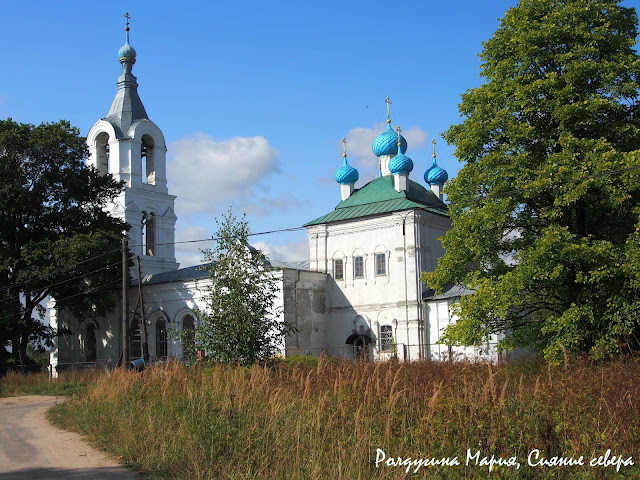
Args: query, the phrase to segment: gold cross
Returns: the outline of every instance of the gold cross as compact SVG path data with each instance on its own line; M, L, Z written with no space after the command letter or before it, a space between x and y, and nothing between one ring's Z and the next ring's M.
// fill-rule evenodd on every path
M433 149L433 158L437 157L436 156L436 152L435 149L436 143L435 138L432 139Z
M397 126L398 140L398 146L401 146L401 135L400 137L401 129L399 125Z
M387 96L385 100L385 101L387 104L387 114L388 116L387 123L390 123L390 104L392 103L389 98L389 96Z
M343 157L346 157L346 144L347 142L345 137L343 137L341 141L343 145Z
M126 20L127 18L126 23L126 29L128 32L129 28L129 24L130 16L127 11L125 14Z

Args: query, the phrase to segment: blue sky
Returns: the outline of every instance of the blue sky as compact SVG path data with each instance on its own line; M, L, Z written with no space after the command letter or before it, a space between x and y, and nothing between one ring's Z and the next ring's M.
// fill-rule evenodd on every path
M370 141L385 128L386 113L385 96L390 96L392 125L401 125L409 144L408 154L416 165L410 177L419 182L431 162L431 137L437 140L438 161L453 177L461 166L439 134L460 120L457 107L463 92L480 84L478 55L484 41L492 36L505 10L516 4L515 0L466 1L451 2L333 2L101 2L4 2L0 26L3 36L3 73L0 77L0 118L10 117L19 122L37 123L67 119L85 135L98 118L105 116L116 91L116 79L121 70L116 52L124 42L124 12L131 14L131 43L138 53L133 72L138 77L139 93L150 118L163 130L168 147L169 192L177 195L177 240L208 238L215 232L215 218L232 206L236 214L246 211L253 232L297 227L332 210L340 199L340 188L333 179L334 170L341 165L341 138L346 135L349 162L361 172L357 188L376 176ZM254 241L274 259L299 260L308 255L305 231L254 237ZM193 246L176 248L182 267L197 263L200 255Z

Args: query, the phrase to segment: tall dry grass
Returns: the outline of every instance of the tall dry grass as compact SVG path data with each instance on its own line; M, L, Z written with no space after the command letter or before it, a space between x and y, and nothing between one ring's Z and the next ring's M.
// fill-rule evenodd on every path
M527 364L496 366L475 363L332 363L322 359L316 367L301 365L274 368L217 366L186 367L175 363L148 370L142 375L119 371L101 377L83 394L56 408L50 415L58 424L87 433L100 444L145 471L169 478L214 479L284 478L289 479L357 479L405 477L405 467L375 466L377 448L388 456L405 458L458 457L461 466L421 467L417 475L432 478L487 478L488 466L465 465L467 449L481 450L481 457L517 457L522 467L494 467L491 475L500 478L604 478L640 473L637 467L589 467L588 461L610 449L614 455L633 456L635 464L640 461L640 359L631 359L599 365L577 361L566 369ZM588 465L556 468L527 467L527 455L535 448L544 456L584 457Z
M100 370L88 369L69 372L61 372L58 379L50 379L48 373L43 372L23 374L18 372L10 372L3 376L0 376L0 397L31 395L56 395L65 396L80 393L86 390L88 384L93 382L98 378L102 376L104 372Z

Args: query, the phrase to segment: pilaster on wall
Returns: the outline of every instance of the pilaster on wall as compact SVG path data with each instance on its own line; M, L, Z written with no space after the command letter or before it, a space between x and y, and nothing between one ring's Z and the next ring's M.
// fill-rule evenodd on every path
M327 254L327 240L328 234L326 225L312 226L308 230L310 254L310 270L326 273L330 273L329 268L329 260Z
M127 161L130 174L129 186L132 188L139 188L142 184L141 174L142 172L141 149L142 144L141 140L132 139L126 142L128 149L127 151L128 157Z

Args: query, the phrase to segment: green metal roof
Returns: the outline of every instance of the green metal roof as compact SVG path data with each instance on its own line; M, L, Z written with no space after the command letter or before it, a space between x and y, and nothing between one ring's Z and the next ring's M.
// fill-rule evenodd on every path
M448 215L446 205L434 193L412 180L408 180L408 191L397 192L393 185L393 176L384 176L374 180L359 189L354 190L350 197L340 202L333 211L305 224L304 227L377 215L398 211L418 208L427 210L440 215Z

